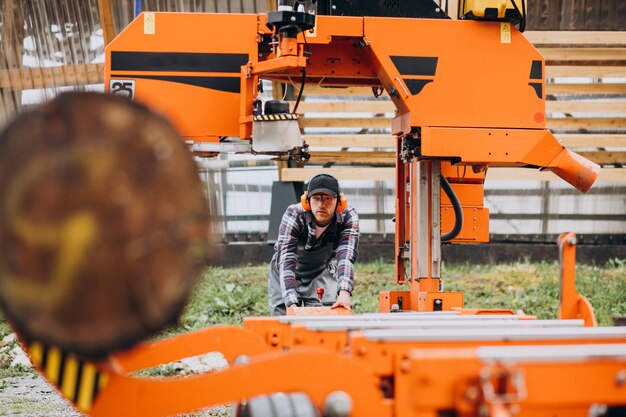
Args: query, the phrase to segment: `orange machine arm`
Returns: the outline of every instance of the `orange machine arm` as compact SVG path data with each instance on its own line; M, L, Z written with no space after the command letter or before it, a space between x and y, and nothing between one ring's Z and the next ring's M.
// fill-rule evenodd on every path
M544 57L509 23L372 17L317 16L314 30L297 33L274 32L270 15L188 15L161 13L140 15L107 49L106 81L113 93L127 82L136 98L171 116L185 140L214 141L225 135L255 140L253 119L260 80L297 81L332 86L383 86L397 109L390 129L397 139L396 256L397 282L411 281L411 294L404 304L418 310L462 308L463 300L461 294L448 294L444 300L432 295L440 291L441 235L455 242L487 242L489 237L488 209L483 207L483 184L488 166L527 167L550 170L583 192L589 189L599 174L599 166L564 148L545 127ZM447 177L458 204L441 192ZM468 170L472 172L466 181L458 178L459 169ZM457 219L468 218L461 226ZM403 41L399 33L412 41Z
M552 170L582 191L586 191L597 177L599 166L565 151L545 127L544 59L519 31L507 25L512 32L510 37L502 36L505 23L424 19L397 19L378 17L317 16L315 30L274 44L264 15L145 13L136 18L106 49L105 83L111 92L130 95L170 116L184 138L196 141L213 140L226 136L252 137L252 114L259 79L294 81L306 70L306 82L332 86L351 85L383 86L397 107L397 115L391 127L394 135L419 135L420 158L443 159L468 165L527 166ZM398 33L414 41L399 41Z

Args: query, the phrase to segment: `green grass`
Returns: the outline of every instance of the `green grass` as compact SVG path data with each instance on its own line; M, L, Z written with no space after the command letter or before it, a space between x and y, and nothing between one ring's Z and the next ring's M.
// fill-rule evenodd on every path
M512 264L492 265L464 265L444 266L442 273L444 277L444 289L448 291L460 291L465 293L465 308L498 308L521 309L542 319L557 318L559 271L558 263L537 263L521 262ZM241 268L210 268L203 275L181 319L178 327L167 329L166 334L177 333L184 330L193 330L220 323L229 324L240 324L243 318L249 316L267 315L267 266L250 266ZM579 292L588 298L594 308L599 325L612 326L612 316L626 315L626 262L617 260L602 266L577 265L577 285ZM356 313L376 312L378 308L378 293L383 290L408 289L408 287L395 285L394 264L380 262L357 264L355 274L354 309Z
M443 266L444 289L448 291L462 291L465 295L465 308L500 308L521 309L544 320L557 317L559 269L558 263L534 263L522 262L512 264ZM177 325L163 330L156 338L168 336L217 324L230 324L239 325L246 316L267 315L267 266L250 266L241 268L210 268L205 271ZM577 265L577 286L580 293L586 296L593 305L599 325L612 326L612 317L626 315L626 261L615 260L603 266ZM357 264L353 300L355 313L375 312L378 308L378 292L384 290L409 289L395 284L394 265L382 262ZM47 415L59 410L37 399L20 397L7 397L0 406L0 414ZM8 387L6 377L23 376L33 373L32 368L10 368L9 356L0 354L0 392ZM141 372L142 375L159 376L174 376L176 372L173 367L167 365ZM0 314L0 338L13 331ZM211 415L223 417L229 415L228 407L212 410Z
M542 319L557 318L559 269L558 263L534 263L523 262L503 265L468 265L443 266L444 289L448 291L462 291L465 295L465 308L498 308L521 309ZM267 266L249 266L240 268L210 268L205 271L177 325L163 330L157 338L194 330L217 324L229 324L240 325L244 317L267 315ZM577 285L579 292L588 298L594 308L598 324L602 326L612 326L612 317L626 315L626 261L615 260L602 266L577 265ZM394 284L394 264L382 262L364 264L357 264L355 276L354 309L356 313L375 312L378 308L378 291L408 288ZM22 373L27 370L10 370L0 355L0 378ZM5 321L0 319L0 338L12 331Z
M25 398L22 396L18 397L13 397L5 398L0 405L0 416L20 415L21 416L44 416L53 414L58 415L67 409L67 405L62 403L58 404L49 404L39 401L34 398Z
M501 308L522 309L525 313L535 315L541 319L557 319L559 294L559 265L555 263L517 263L492 266L471 266L467 265L455 267L446 270L446 289L452 291L461 291L465 293L465 303L467 308ZM613 316L626 315L626 265L622 262L612 262L601 267L581 265L577 265L577 289L592 303L599 326L613 326Z
M8 323L4 320L3 316L0 313L0 338L2 338L12 332L11 328Z

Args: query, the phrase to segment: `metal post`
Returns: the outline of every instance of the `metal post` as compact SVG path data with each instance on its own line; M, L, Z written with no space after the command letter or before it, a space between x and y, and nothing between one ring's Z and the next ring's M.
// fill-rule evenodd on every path
M411 189L410 193L411 209L410 220L411 224L410 233L411 259L411 287L410 291L411 305L414 309L421 310L426 308L424 304L426 292L440 292L441 284L440 266L441 262L440 235L440 163L436 161L416 161L411 163Z
M105 45L111 42L115 36L115 29L114 27L111 9L111 0L98 0L98 6L101 26L103 31L103 36Z
M416 199L417 210L413 212L412 216L416 223L415 230L417 234L412 240L416 240L417 245L416 274L412 277L419 280L425 278L440 278L440 256L441 252L440 245L440 163L436 161L422 161L417 163L416 172L419 176Z
M404 162L401 156L401 140L397 139L397 145L396 155L396 193L395 204L396 208L395 225L395 247L396 281L399 284L403 284L408 279L406 269L407 262L411 265L410 256L410 252L406 247L408 233L411 223L411 219L409 214L410 202L408 198L408 188L410 185L410 178L406 175L411 165Z
M544 237L548 234L549 229L550 207L551 192L550 191L550 185L548 181L543 181L542 206L541 219L542 225L542 230L541 232Z
M385 215L385 190L383 181L375 181L374 190L375 190L374 195L375 200L376 214L379 216L376 221L376 233L386 233L385 222L384 213Z
M441 198L441 188L440 184L441 166L439 161L431 161L431 175L430 179L431 183L430 199L431 207L430 211L431 217L429 223L431 248L430 269L429 278L435 278L439 279L439 284L437 290L441 290L441 270L440 272L441 264L441 216L440 212Z

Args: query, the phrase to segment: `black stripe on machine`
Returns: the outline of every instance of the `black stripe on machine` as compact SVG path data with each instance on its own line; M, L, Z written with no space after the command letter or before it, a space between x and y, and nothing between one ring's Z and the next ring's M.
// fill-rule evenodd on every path
M421 57L399 56L389 56L401 75L434 76L436 71L438 61L438 57Z
M174 71L187 72L215 72L240 73L242 65L245 65L248 61L248 54L232 53L201 53L145 52L111 51L111 71L149 71L170 72Z
M532 62L529 79L537 79L541 80L543 79L542 68L542 61L538 60L537 60L532 61Z
M403 79L404 82L412 95L415 95L421 92L421 91L425 85L433 81L433 79Z
M534 89L537 96L541 99L543 98L543 83L539 82L529 82L529 86L530 86Z
M173 82L217 90L227 92L236 93L240 92L240 77L201 76L177 76L155 75L143 75L117 74L113 76L113 78L136 79L149 79Z

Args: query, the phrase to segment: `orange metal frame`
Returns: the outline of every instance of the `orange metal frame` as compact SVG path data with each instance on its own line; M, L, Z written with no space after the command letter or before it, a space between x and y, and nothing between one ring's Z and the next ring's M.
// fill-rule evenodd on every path
M483 183L487 166L529 166L551 170L585 192L598 175L598 167L563 148L545 127L543 77L535 78L538 66L544 74L544 58L514 29L509 43L502 42L500 23L463 21L318 16L315 30L271 45L265 15L143 13L106 48L106 85L112 90L134 83L134 97L170 117L185 140L217 142L221 136L252 137L252 111L259 79L283 81L296 80L306 68L306 82L327 85L383 86L398 109L391 130L398 137L396 212L396 261L398 282L409 282L410 291L380 293L380 310L387 311L402 298L403 309L426 311L435 309L478 318L485 314L514 314L510 311L463 311L463 294L440 292L438 232L451 228L450 202L446 197L436 198L439 173L449 179L472 223L465 226L456 241L486 241L488 237L488 212L483 206ZM534 362L528 359L504 363L484 358L487 346L565 349L591 345L610 349L626 346L626 335L552 338L515 341L506 339L429 340L391 339L356 330L319 331L275 318L246 319L244 328L217 327L141 345L94 363L34 342L23 342L41 373L49 378L80 410L94 416L126 415L143 416L171 415L276 392L305 391L319 410L330 393L342 389L353 399L352 416L436 416L449 413L460 416L509 415L541 416L562 413L575 415L588 412L590 404L626 405L625 356L608 355L580 361ZM231 368L194 377L154 379L136 376L135 371L211 351L223 352ZM582 318L588 327L596 324L589 303L576 292L574 281L574 235L561 236L562 290L559 313L562 319ZM419 158L402 156L402 141L418 144ZM320 372L307 372L306 379L293 374L304 366ZM398 33L411 35L412 42L397 42ZM573 381L594 380L582 389ZM356 316L339 316L335 319L350 320ZM558 387L568 388L564 398ZM518 320L535 320L522 315Z
M438 416L444 409L466 416L494 415L502 416L587 415L591 404L600 403L619 407L626 406L626 383L620 382L626 375L626 332L608 339L601 334L587 337L557 336L545 340L534 337L513 340L506 337L490 340L469 336L465 339L448 340L444 337L422 340L388 340L371 336L364 331L319 331L307 328L305 322L283 322L278 318L251 318L245 320L244 327L215 327L137 346L128 351L113 355L98 363L81 361L73 365L66 353L32 343L29 350L36 367L81 411L93 416L127 415L140 416L163 416L183 413L221 404L236 402L273 392L306 392L317 409L323 409L325 400L333 391L342 390L350 396L354 405L351 416ZM152 378L133 375L136 371L212 351L222 352L230 364L230 368L196 376L165 378ZM502 360L488 359L485 348L522 351L522 358ZM588 358L584 354L570 358L564 353L600 349L607 353ZM294 371L304 366L319 367L321 372L310 372L304 377L294 377ZM77 380L70 378L77 368L82 369ZM517 320L537 321L534 317L520 316ZM543 349L550 353L549 361L541 356ZM55 378L60 372L64 375L63 381ZM538 355L526 354L534 349ZM467 311L479 315L481 311Z
M561 268L560 289L559 319L583 319L586 326L596 326L597 324L592 306L586 298L578 293L575 283L575 272L576 260L575 256L576 238L575 234L570 232L560 235L558 241Z
M488 166L527 166L551 170L582 191L586 191L598 175L599 167L562 147L545 127L544 58L514 27L510 39L502 36L503 24L496 22L456 21L432 19L397 19L374 17L317 16L315 29L291 38L280 36L274 46L266 15L239 15L158 13L139 16L122 34L107 46L105 83L109 85L129 79L135 81L135 98L170 116L185 139L197 141L216 141L223 136L252 137L253 102L258 96L257 86L260 79L295 83L306 70L306 83L335 86L363 85L384 87L397 109L392 124L392 134L398 137L396 215L396 269L398 283L410 282L410 294L403 307L421 311L433 310L435 299L444 310L463 307L462 294L440 294L440 252L437 232L451 229L454 222L452 207L446 197L433 199L433 186L440 171L452 184L460 199L467 222L455 242L487 242L489 211L483 207L483 183ZM418 190L420 164L431 164L429 194ZM403 159L401 153L402 139L417 143L420 158ZM428 206L418 210L418 193L429 200ZM412 42L398 42L397 33L411 34ZM202 62L223 60L223 65L194 65L195 60ZM427 250L418 253L420 242ZM391 305L381 305L382 310L389 310Z

